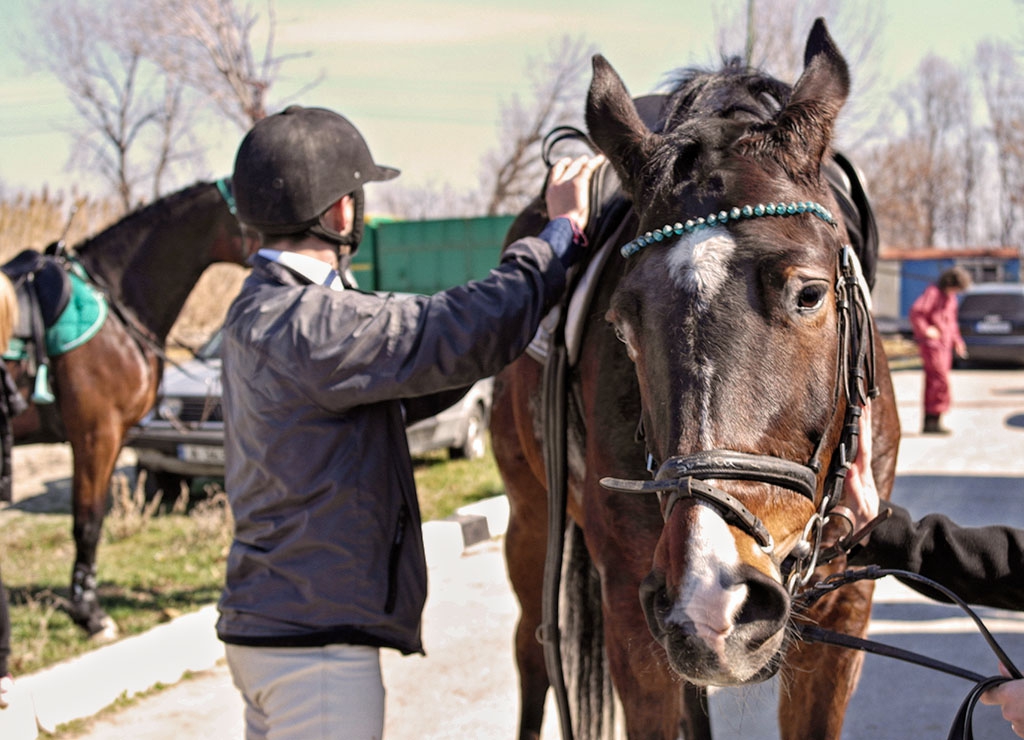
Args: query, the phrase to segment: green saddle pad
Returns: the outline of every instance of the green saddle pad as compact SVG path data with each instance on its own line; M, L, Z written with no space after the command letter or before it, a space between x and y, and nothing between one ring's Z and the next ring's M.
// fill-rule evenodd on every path
M69 274L72 286L72 291L68 304L53 326L45 331L46 349L47 355L51 357L63 354L87 342L97 334L107 317L109 309L104 296L72 270ZM19 360L25 357L25 346L23 341L14 338L2 358L6 360Z
M108 306L105 299L99 291L86 282L73 271L71 271L72 294L68 304L53 326L46 331L46 347L49 356L56 356L67 352L85 343L95 336L102 326L108 316Z

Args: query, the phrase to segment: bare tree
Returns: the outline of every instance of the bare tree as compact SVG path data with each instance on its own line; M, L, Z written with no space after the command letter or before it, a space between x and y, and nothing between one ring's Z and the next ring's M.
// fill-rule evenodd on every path
M479 194L469 190L461 190L448 183L429 182L423 185L403 185L400 179L384 187L368 188L366 192L366 212L369 217L378 216L417 220L443 218L455 218L479 216Z
M545 135L557 125L572 125L581 126L590 60L595 50L581 39L565 36L557 43L550 46L547 60L530 60L527 73L531 82L532 99L524 101L515 95L501 106L500 143L484 156L481 179L484 193L489 193L484 210L488 216L516 212L538 194L545 175L541 154L541 146Z
M816 18L825 17L851 69L853 90L840 121L839 139L852 138L855 130L868 128L864 124L872 112L865 101L871 90L876 87L880 76L875 43L883 23L883 8L881 4L854 3L837 0L748 0L744 3L724 2L713 5L719 49L723 56L741 56L748 66L761 68L784 81L794 83L803 70L806 37Z
M866 150L858 161L870 183L873 208L877 221L882 244L905 247L920 247L931 245L925 239L928 218L919 183L925 178L930 167L926 148L918 140L893 138Z
M44 0L37 18L40 44L30 55L63 83L75 108L85 125L72 155L72 165L100 173L112 187L125 211L140 202L140 190L149 182L153 193L158 193L170 167L178 160L174 144L188 124L181 80L164 74L146 59L148 41L143 27L131 19L132 2L111 0L101 5L85 0ZM132 155L139 150L147 150L147 160Z
M126 211L141 201L143 193L156 197L179 182L186 169L193 171L202 165L203 148L196 143L194 131L211 104L215 115L228 118L244 130L266 115L267 94L287 57L273 57L274 21L272 1L267 0L266 46L261 56L252 51L253 32L260 18L248 7L241 9L231 0L43 0L35 22L39 42L23 53L31 61L49 70L61 81L84 124L74 150L71 166L99 172L110 184Z
M1024 236L1021 232L1024 225L1024 77L1018 57L1010 46L983 42L977 50L976 61L991 128L999 189L998 210L998 240L1003 245L1019 243Z
M234 0L151 0L149 6L155 25L150 53L153 60L173 76L183 79L188 86L198 91L244 131L267 114L267 93L280 73L281 65L290 58L308 55L275 56L273 52L276 24L273 1L267 0L266 40L261 56L253 52L253 33L261 17L249 6L239 7Z
M970 208L970 202L964 200L965 182L977 180L972 157L970 173L964 151L973 151L971 139L971 101L970 90L963 73L950 63L934 55L929 55L919 64L913 77L897 89L894 97L906 120L906 139L918 142L924 152L925 162L917 188L925 214L923 239L926 245L952 244L961 230L957 225L963 221L960 212Z

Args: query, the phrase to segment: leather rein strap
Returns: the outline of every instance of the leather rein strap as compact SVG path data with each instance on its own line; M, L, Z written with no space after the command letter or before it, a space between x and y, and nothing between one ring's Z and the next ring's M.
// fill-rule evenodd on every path
M982 694L987 690L1008 681L1024 677L974 611L954 592L929 578L913 572L869 566L865 568L835 574L810 587L793 599L803 608L808 608L825 595L843 586L862 580L894 576L904 581L909 580L923 584L934 590L962 609L972 620L1000 663L1007 668L1012 677L996 676L989 677L916 653L882 643L824 629L798 619L794 621L795 635L803 641L823 643L898 659L969 680L976 683L959 708L948 736L948 740L973 740L973 711Z
M561 654L561 634L559 620L559 603L567 511L568 482L567 463L567 406L569 353L566 345L565 332L570 298L583 270L576 269L570 273L569 284L563 296L557 323L552 332L542 379L542 405L543 447L547 484L547 505L548 523L542 594L542 619L535 636L543 647L546 671L554 697L562 740L572 740L574 735ZM590 194L591 216L586 235L592 245L598 246L602 235L589 233L591 224L610 223L616 225L617 220L597 211L602 203L601 193L608 167L607 162L592 175ZM559 141L577 139L597 151L585 133L573 127L563 126L550 131L542 144L542 158L549 171L553 163L552 149Z
M543 574L542 607L542 621L537 630L537 638L544 648L545 665L550 685L553 691L563 740L573 740L572 722L561 658L561 641L559 621L559 601L565 530L566 524L567 472L566 457L567 453L566 386L568 355L564 339L564 325L566 310L561 310L544 369L542 384L543 445L548 491L548 520L547 543Z

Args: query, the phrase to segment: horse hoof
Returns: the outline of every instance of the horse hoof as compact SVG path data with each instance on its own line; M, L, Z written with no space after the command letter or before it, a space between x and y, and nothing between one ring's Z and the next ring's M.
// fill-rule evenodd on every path
M105 616L100 622L97 629L91 632L89 637L92 642L99 643L106 643L117 639L119 633L119 629L115 621L110 616Z

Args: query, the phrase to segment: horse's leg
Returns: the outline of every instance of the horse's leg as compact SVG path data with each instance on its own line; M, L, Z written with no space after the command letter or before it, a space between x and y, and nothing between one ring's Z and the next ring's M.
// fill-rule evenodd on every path
M824 645L795 642L789 648L782 671L779 711L780 737L784 740L836 740L840 737L847 707L855 689L863 661L863 652ZM867 634L874 584L867 582L860 582L837 591L816 604L808 616L811 622L832 630L864 638Z
M689 683L684 683L682 691L683 716L681 725L683 732L681 736L687 740L711 740L712 736L707 690Z
M143 356L137 345L120 324L110 317L92 341L54 359L54 371L62 417L73 454L72 495L73 532L77 555L72 571L70 617L91 636L111 637L117 634L117 625L101 608L96 591L97 550L107 506L110 480L127 428L138 420L154 403L159 374L159 363L155 358Z
M596 481L590 481L590 505L587 516L588 545L601 561L605 643L610 672L623 709L627 736L632 740L643 738L654 740L712 740L705 691L683 683L671 669L664 650L653 638L648 628L639 597L641 583L650 570L651 559L662 524L660 511L653 499L644 503L602 490Z
M669 668L663 649L654 641L647 628L638 597L639 582L616 584L606 577L603 582L605 593L604 623L606 648L610 670L623 710L627 735L630 740L644 739L653 740L711 740L711 730L704 690L682 682Z
M89 635L104 639L116 637L118 630L116 623L100 606L96 590L96 573L97 551L108 502L109 483L120 447L121 436L116 429L97 429L94 434L84 437L72 438L73 464L72 490L73 494L73 534L76 545L76 555L72 573L70 615L73 621L84 629Z
M524 404L517 405L526 391L517 373L532 370L520 360L496 378L490 425L493 452L504 482L510 509L510 516L505 539L505 554L510 581L520 605L520 616L515 633L515 647L520 697L519 740L537 740L540 736L546 696L549 687L543 649L535 634L542 620L543 577L547 526L546 488L531 465L526 453L540 454L533 442Z
M542 620L542 604L544 559L546 548L545 528L547 519L542 497L539 504L522 502L518 505L510 505L510 518L506 534L505 547L509 577L521 608L515 634L515 648L519 682L520 701L519 740L535 740L540 737L546 695L549 687L543 647L538 639L537 632ZM514 484L506 483L511 502Z

